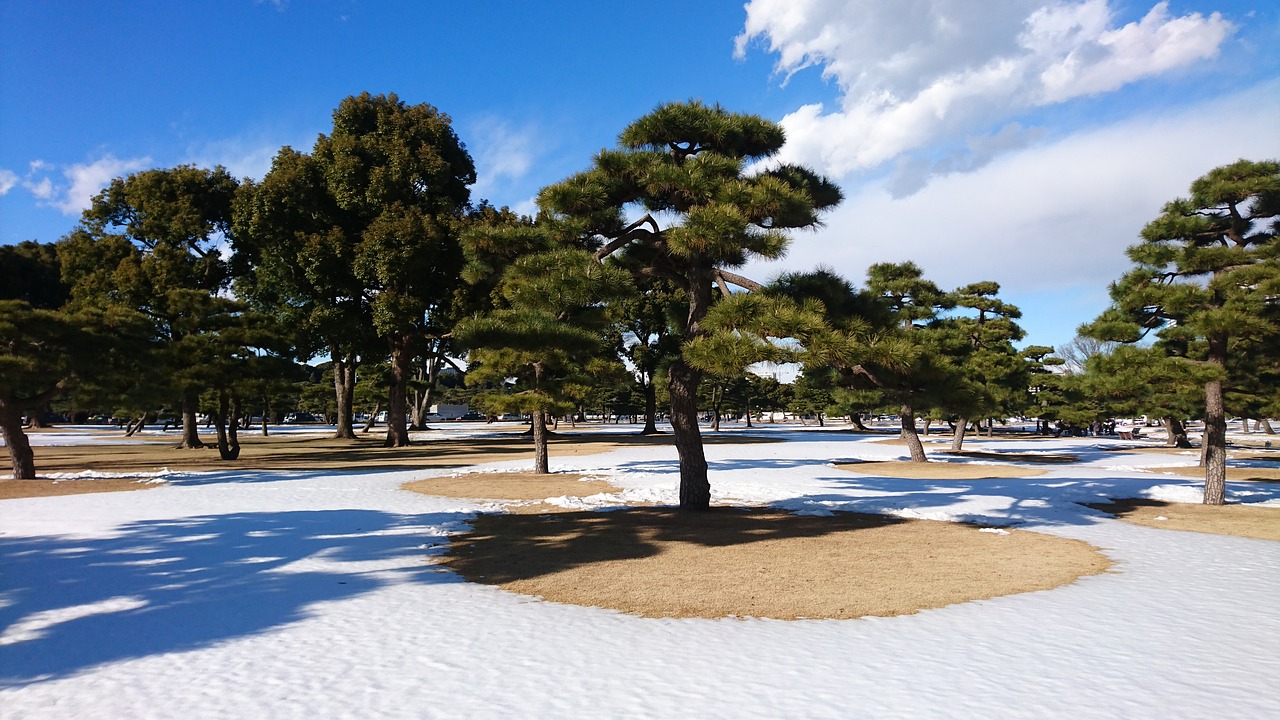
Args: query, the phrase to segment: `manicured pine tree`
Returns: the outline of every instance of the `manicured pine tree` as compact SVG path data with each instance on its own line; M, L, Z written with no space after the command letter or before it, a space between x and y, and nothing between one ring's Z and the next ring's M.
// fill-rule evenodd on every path
M14 479L35 479L34 453L22 427L23 414L43 411L50 401L72 388L83 378L89 378L100 387L123 387L155 369L146 367L153 328L146 318L119 306L109 306L105 309L57 310L35 308L25 301L0 299L0 430L8 450Z
M927 458L916 427L917 414L933 408L960 405L968 401L960 395L972 393L956 360L955 338L940 331L937 322L941 311L955 307L955 298L924 278L922 270L912 262L898 264L880 263L869 267L867 289L887 307L893 322L895 336L909 348L900 357L911 358L895 369L881 366L874 372L861 374L891 403L898 407L902 439L907 442L912 462L926 462Z
M1280 294L1280 241L1276 219L1280 214L1280 163L1241 160L1209 171L1191 184L1189 197L1167 202L1161 215L1142 229L1142 242L1130 247L1127 253L1136 266L1111 286L1112 308L1086 329L1089 335L1108 340L1135 342L1153 330L1159 339L1155 346L1170 355L1203 365L1214 376L1203 384L1205 425L1203 463L1205 468L1204 504L1222 504L1225 500L1226 454L1226 389L1236 382L1228 366L1233 355L1259 351L1279 332L1277 298Z
M839 189L809 170L794 166L780 166L753 174L748 167L779 152L785 140L781 126L757 116L732 113L720 107L690 102L662 105L621 132L619 149L600 151L591 169L542 190L538 203L556 220L571 224L600 247L596 257L617 256L621 265L640 277L660 277L683 291L688 307L676 328L688 343L707 334L702 322L716 299L716 289L727 295L730 284L751 290L761 286L732 272L752 258L780 258L788 242L787 230L817 225L819 211L839 203ZM704 372L681 356L668 366L671 417L680 463L680 508L690 510L707 510L711 493L698 421L697 392ZM644 214L632 220L625 213L636 206Z
M951 451L960 453L970 417L985 417L989 419L998 413L1008 415L1008 411L1023 400L1028 386L1027 363L1012 344L1026 335L1015 321L1022 316L1018 308L999 299L999 283L987 281L965 285L951 293L957 308L970 311L970 315L951 317L941 328L955 335L960 374L973 392L967 394L966 400L951 408L957 415Z
M590 253L571 247L520 257L507 269L498 288L503 302L489 312L461 321L454 330L461 345L470 349L467 379L470 384L500 383L511 377L518 381L513 393L491 394L485 401L490 408L531 414L535 454L534 473L549 473L546 415L574 410L573 387L583 384L581 377L590 360L610 352L602 334L609 326L606 303L623 298L631 290L630 277L617 268L597 262Z

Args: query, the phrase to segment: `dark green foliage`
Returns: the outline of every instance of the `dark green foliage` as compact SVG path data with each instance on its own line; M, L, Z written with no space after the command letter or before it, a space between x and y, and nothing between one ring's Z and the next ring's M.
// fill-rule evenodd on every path
M455 297L462 284L463 255L458 239L475 174L473 161L452 128L450 118L428 104L408 105L395 96L363 94L344 99L334 112L332 133L320 136L310 156L284 147L261 184L247 188L237 203L237 245L254 269L243 290L259 306L294 317L311 354L327 351L335 361L335 392L339 400L339 437L354 437L350 422L356 358L378 354L391 357L387 445L407 445L408 392L415 358L447 352L444 338L454 319ZM370 352L377 337L382 351Z
M55 309L62 307L70 297L70 289L61 279L61 265L57 255L57 246L53 244L43 244L33 241L25 241L15 245L0 246L0 300L18 300L26 302L34 308Z
M1280 163L1241 161L1212 170L1192 183L1189 197L1167 202L1161 215L1142 229L1142 241L1127 250L1135 267L1111 285L1112 308L1081 332L1106 340L1133 342L1154 331L1157 351L1188 363L1208 365L1197 370L1211 378L1204 382L1206 504L1222 504L1225 494L1226 397L1241 381L1232 358L1260 353L1280 331L1280 244L1276 219L1280 214Z
M663 278L684 294L685 313L672 328L692 347L710 332L701 326L714 302L713 288L727 296L730 284L757 290L758 285L729 271L752 258L778 258L786 248L789 229L815 225L820 211L839 202L840 192L834 185L805 169L785 166L760 174L747 174L748 165L777 153L785 139L781 127L758 116L734 113L695 101L662 105L621 132L618 150L604 150L596 156L593 168L543 189L538 198L548 221L584 239L589 247L598 247L597 257L610 256L638 278ZM704 371L682 356L668 366L671 415L681 462L681 508L707 509L710 495L697 417L697 390ZM633 206L648 212L632 222L625 214Z
M12 462L14 478L25 479L35 478L33 454L22 430L22 414L42 410L49 401L87 379L97 387L121 390L147 371L144 366L152 337L151 326L142 316L117 306L72 312L34 308L23 300L0 300L0 425Z

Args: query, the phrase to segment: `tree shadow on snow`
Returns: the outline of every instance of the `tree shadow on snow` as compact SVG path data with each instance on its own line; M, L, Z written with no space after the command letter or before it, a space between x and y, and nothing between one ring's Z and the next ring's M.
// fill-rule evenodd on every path
M429 553L421 546L445 543L442 526L459 522L461 514L402 515L364 510L332 510L215 515L167 520L140 521L123 526L115 537L84 539L64 536L0 537L0 688L64 677L100 664L204 647L218 642L251 636L305 618L314 603L355 597L389 584L458 582L456 577L424 562Z

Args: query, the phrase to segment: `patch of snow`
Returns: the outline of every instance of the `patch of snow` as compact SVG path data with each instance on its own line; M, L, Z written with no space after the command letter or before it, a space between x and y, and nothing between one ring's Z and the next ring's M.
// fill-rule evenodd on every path
M1106 549L1117 570L1056 589L951 606L901 617L840 621L645 619L607 610L550 603L467 582L434 561L479 511L503 512L510 504L439 498L399 490L401 483L448 471L210 473L154 491L0 500L0 702L6 720L55 717L528 717L904 717L1279 717L1280 615L1263 612L1280 594L1280 543L1135 527L1076 504L1108 498L1185 496L1198 503L1201 486L1144 471L1158 461L1097 449L1097 440L1071 439L1005 444L1081 456L1079 464L1055 466L1039 477L971 481L917 480L860 475L831 468L833 458L898 459L901 448L874 444L878 438L770 427L753 430L786 443L706 446L715 503L762 504L814 515L853 510L1013 527L1083 540ZM635 446L573 459L562 467L608 480L623 491L578 499L584 507L677 500L678 462L670 446ZM1230 484L1234 499L1280 503L1276 486ZM528 466L528 459L487 464L477 470L504 471Z

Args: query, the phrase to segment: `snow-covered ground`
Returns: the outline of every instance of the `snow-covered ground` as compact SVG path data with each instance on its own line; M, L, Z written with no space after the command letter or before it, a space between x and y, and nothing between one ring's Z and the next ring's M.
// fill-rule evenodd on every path
M787 443L707 446L715 498L732 502L768 502L811 514L851 508L920 517L976 519L1087 540L1115 559L1115 570L1059 589L957 605L908 616L841 621L643 619L607 610L554 604L467 582L428 563L479 508L475 503L401 491L402 482L447 471L174 473L156 490L0 501L0 716L17 718L826 717L1280 718L1280 543L1137 527L1079 506L1075 501L1126 496L1185 499L1198 493L1196 482L1159 471L1159 466L1196 463L1196 456L1107 453L1108 440L966 442L969 448L1003 452L1072 452L1081 464L1036 466L1049 472L1027 479L975 481L910 480L857 475L830 467L835 460L901 458L905 448L850 436L764 426ZM676 463L673 448L648 446L559 461L552 468L603 475L625 491L588 499L587 505L654 499L674 502ZM1228 485L1236 499L1280 505L1277 485ZM528 467L522 461L490 464L482 469Z

